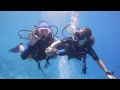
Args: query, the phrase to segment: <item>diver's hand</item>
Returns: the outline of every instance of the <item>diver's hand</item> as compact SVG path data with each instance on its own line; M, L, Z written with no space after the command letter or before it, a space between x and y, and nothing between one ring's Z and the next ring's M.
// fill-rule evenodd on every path
M46 48L45 52L47 56L51 56L55 55L55 50L57 50L50 46L47 48Z
M113 76L114 72L114 70L112 73L108 70L106 73L107 77L110 79L117 79Z
M107 74L107 77L110 79L117 79L115 77L109 74Z
M39 37L37 35L36 36L34 32L30 32L29 34L30 40L30 45L33 46L39 39Z

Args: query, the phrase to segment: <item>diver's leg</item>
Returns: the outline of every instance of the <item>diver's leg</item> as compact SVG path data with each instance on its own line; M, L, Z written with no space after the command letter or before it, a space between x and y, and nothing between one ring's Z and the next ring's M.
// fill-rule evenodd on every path
M22 52L24 50L23 43L21 43L19 44L13 48L9 50L9 52L18 53L18 52Z
M21 54L24 50L24 46L23 45L19 45L19 50Z

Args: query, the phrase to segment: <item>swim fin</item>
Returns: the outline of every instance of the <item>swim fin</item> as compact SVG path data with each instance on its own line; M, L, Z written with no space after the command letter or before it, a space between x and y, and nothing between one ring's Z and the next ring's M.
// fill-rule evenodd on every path
M19 45L23 45L23 43L18 44L16 47L15 47L9 50L9 52L17 53L20 52Z

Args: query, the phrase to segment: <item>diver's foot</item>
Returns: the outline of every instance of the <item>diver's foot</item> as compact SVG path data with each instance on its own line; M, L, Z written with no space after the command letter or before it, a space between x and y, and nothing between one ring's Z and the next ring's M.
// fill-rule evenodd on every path
M17 53L20 52L19 45L23 45L23 43L19 43L18 45L13 48L10 49L9 52Z

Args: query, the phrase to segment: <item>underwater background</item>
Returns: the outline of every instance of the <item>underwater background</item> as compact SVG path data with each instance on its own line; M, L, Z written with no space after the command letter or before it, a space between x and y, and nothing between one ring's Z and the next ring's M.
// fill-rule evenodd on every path
M20 53L13 53L9 52L10 49L14 47L21 42L26 43L26 39L21 39L18 35L18 31L21 30L31 30L38 22L42 20L47 22L50 25L54 25L58 27L58 31L57 35L59 39L63 39L64 37L62 34L62 30L66 25L71 24L74 26L79 27L77 28L87 27L91 28L93 36L95 37L95 44L92 46L99 57L104 63L108 70L113 71L114 71L114 75L118 80L120 77L120 65L119 61L120 47L120 17L120 11L0 11L0 63L0 79L108 79L104 72L99 67L95 61L89 56L86 63L87 65L87 74L81 74L82 70L82 63L77 61L73 59L68 60L66 55L61 57L59 56L55 59L50 60L50 65L47 69L43 67L46 62L47 61L43 60L41 62L41 67L46 76L45 78L44 74L40 71L42 70L38 70L37 64L33 59L32 61L28 60L22 60L20 57ZM70 35L66 32L65 31L65 36L69 36ZM54 30L53 28L53 32L57 32Z

